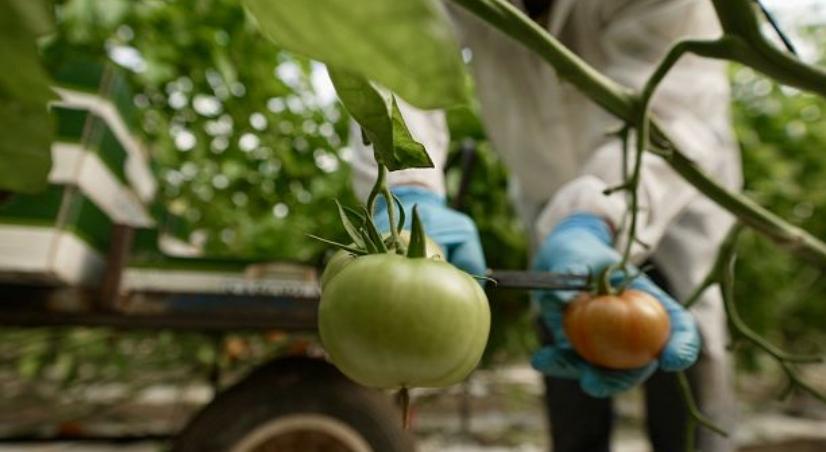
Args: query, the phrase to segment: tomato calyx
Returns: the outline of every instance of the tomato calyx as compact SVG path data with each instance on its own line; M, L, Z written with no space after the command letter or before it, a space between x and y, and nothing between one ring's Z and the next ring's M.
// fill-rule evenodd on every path
M597 295L616 295L617 291L611 283L611 277L614 271L618 269L618 264L611 264L602 270L599 275L596 279L597 283L596 292Z
M420 258L431 257L428 252L428 239L418 213L418 206L413 206L412 226L409 236L409 240L403 235L404 214L402 210L398 227L393 229L389 235L380 234L371 216L360 213L350 208L343 206L336 200L342 224L352 240L351 244L344 244L308 233L309 237L350 253L356 256L387 253L403 255L409 258ZM368 211L364 209L364 214Z
M353 244L347 245L310 234L310 237L348 252L356 256L387 253L397 254L412 258L422 258L429 257L427 250L428 246L426 234L418 213L417 206L413 205L412 224L409 241L402 239L402 233L406 218L403 206L398 197L390 191L386 181L387 177L387 168L380 163L377 179L368 198L367 205L358 210L347 207L335 200L341 222ZM379 232L372 216L378 196L383 197L387 205L387 212L390 228L389 236L385 236Z
M632 282L644 274L644 270L637 270L631 273L627 267L620 262L609 265L597 274L595 291L596 295L616 295L621 294L627 290ZM618 284L612 284L611 279L617 271L623 272L623 277Z
M424 229L419 216L417 206L414 206L412 210L411 236L407 251L407 258L421 258L426 257L426 246Z

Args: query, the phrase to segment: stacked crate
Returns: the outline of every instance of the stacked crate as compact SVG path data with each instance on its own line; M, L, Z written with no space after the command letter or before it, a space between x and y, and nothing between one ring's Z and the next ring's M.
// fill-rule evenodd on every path
M154 198L156 187L148 155L137 136L134 119L135 113L126 81L116 69L108 65L84 62L75 62L58 70L54 75L56 82L55 90L61 98L50 107L57 127L52 147L53 166L49 176L49 188L35 195L14 194L0 205L0 279L17 283L39 283L93 286L99 284L103 271L113 224L120 224L138 227L150 227L155 223L148 207Z

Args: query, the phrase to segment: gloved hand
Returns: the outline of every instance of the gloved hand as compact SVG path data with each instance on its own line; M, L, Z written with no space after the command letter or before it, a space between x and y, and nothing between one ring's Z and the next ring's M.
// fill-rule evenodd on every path
M418 206L417 210L426 233L445 251L447 260L457 267L473 275L484 275L486 270L485 261L477 229L473 221L466 215L448 207L444 197L424 188L409 186L398 186L391 189L392 193L398 197L405 211L405 229L410 229L412 220L412 209L414 205ZM373 215L376 226L380 231L385 232L390 231L384 199L380 197L377 201L377 207Z
M564 310L567 304L577 293L573 291L538 291L532 296L540 308L542 319L553 335L554 344L541 349L534 354L532 364L534 368L546 374L560 378L579 379L582 390L595 397L608 397L637 385L649 377L658 368L667 371L678 371L688 368L696 361L700 348L700 337L693 317L679 304L644 275L635 278L629 287L646 292L661 302L670 318L670 336L658 359L641 368L629 370L611 370L594 366L583 360L573 349L564 332L562 323ZM564 218L546 238L540 249L533 266L535 270L578 274L582 275L597 274L610 265L621 261L621 256L612 246L612 233L607 223L598 216L587 213L577 213ZM621 282L624 273L618 270L611 278L612 285Z

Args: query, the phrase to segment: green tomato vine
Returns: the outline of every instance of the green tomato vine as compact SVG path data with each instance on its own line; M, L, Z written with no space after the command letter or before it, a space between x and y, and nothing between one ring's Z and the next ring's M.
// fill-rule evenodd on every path
M349 245L309 234L310 237L360 257L369 254L392 253L406 256L410 258L427 257L426 236L415 205L412 210L411 237L407 244L399 237L406 219L404 211L399 200L390 190L386 180L387 168L379 162L378 167L378 176L367 201L367 206L363 206L360 212L336 202L341 222L345 230L354 243ZM387 213L390 226L390 234L388 238L383 237L372 218L378 196L383 196L387 204Z

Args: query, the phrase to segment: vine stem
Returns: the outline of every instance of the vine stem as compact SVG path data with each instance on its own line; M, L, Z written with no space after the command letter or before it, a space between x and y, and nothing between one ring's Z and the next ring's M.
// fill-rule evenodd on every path
M696 423L715 432L722 436L727 437L728 433L709 419L700 411L692 394L691 387L687 376L684 371L676 372L677 380L683 400L690 416L689 425L686 430L686 443L690 444L690 448L686 448L689 452L693 452L693 437Z
M736 255L736 242L743 229L741 224L735 224L722 243L717 258L706 276L689 297L686 306L693 305L700 297L703 292L714 285L719 284L722 292L723 305L732 330L732 341L746 340L776 360L786 374L788 381L787 387L782 392L782 396L797 387L820 401L826 404L826 395L816 389L802 379L794 366L795 363L809 363L822 362L824 357L816 355L795 355L781 349L768 341L753 330L744 321L736 308L734 290Z
M798 53L796 48L789 37L782 29L772 13L767 9L761 0L754 0L754 3L756 3L766 19L789 52L797 56Z
M763 31L753 5L753 0L712 0L716 14L726 36L733 38L735 46L732 53L727 58L751 67L780 82L800 89L826 96L826 71L819 67L806 64L793 55L781 50L768 40Z
M614 271L622 267L615 263L608 266L598 275L597 282L596 290L598 295L616 295L617 291L612 285L610 280L612 275Z
M723 256L719 281L722 287L723 302L729 322L738 336L749 341L781 363L790 379L795 382L800 381L792 368L787 365L791 362L798 362L809 363L822 361L822 357L814 355L810 356L790 354L772 344L749 327L741 318L734 302L734 272L736 260L736 253L732 251ZM826 398L818 393L817 397L826 402Z
M384 197L386 206L392 243L392 246L398 254L405 254L406 248L399 238L399 232L396 228L396 204L393 198L387 183L387 178L388 170L386 166L379 162L377 166L377 177L375 182L368 197L367 206L368 211L372 216L375 209L376 202L379 195Z
M793 362L820 362L822 358L815 355L794 355L784 351L767 341L748 326L741 318L734 302L734 267L736 259L736 243L743 230L742 224L734 224L722 242L717 257L705 277L683 304L686 309L695 304L706 290L715 285L719 284L722 290L722 296L727 317L730 323L736 338L748 340L778 360Z
M683 307L687 309L691 308L700 298L704 292L712 286L718 282L714 277L707 276L694 290L686 299L683 303Z
M629 262L633 245L635 243L639 209L638 202L639 199L638 194L643 154L647 146L648 136L647 99L644 99L639 105L639 114L633 170L626 187L629 194L629 204L628 211L630 214L630 219L627 237L627 242L623 251L619 267L624 269Z
M624 267L629 261L633 245L637 241L636 232L638 222L639 198L638 192L641 174L643 154L649 148L650 134L649 105L657 88L670 70L686 52L691 52L710 57L722 57L728 53L728 44L725 38L713 41L686 40L678 43L670 49L666 56L646 82L637 101L637 108L636 117L632 123L636 124L637 130L634 165L630 179L622 187L629 192L629 211L631 216L626 245L622 257L621 266ZM627 136L623 138L627 140Z
M694 417L690 416L686 421L685 432L685 452L696 452L695 446L696 438L697 425L697 421Z
M396 218L396 204L388 185L387 186L386 180L382 188L382 194L385 199L388 206L388 218L393 245L394 248L397 254L405 255L407 250L405 245L399 238L399 230L397 229Z

